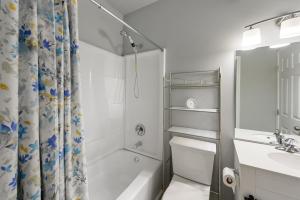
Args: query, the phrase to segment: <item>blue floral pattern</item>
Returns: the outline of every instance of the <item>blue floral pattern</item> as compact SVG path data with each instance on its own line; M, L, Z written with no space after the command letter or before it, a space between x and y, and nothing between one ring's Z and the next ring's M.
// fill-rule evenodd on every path
M82 128L82 119L79 97L79 46L77 22L77 0L1 0L0 13L0 186L0 193L1 199L13 200L20 199L36 200L43 199L53 199L84 200L88 199L86 173L86 164L84 156L84 140Z

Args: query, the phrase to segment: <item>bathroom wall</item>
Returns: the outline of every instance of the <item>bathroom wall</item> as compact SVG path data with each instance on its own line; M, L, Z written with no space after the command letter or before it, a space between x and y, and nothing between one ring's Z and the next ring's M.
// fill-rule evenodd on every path
M277 53L276 49L270 49L269 47L265 47L249 51L240 51L236 53L240 56L240 104L240 117L239 119L240 123L239 128L246 129L252 129L261 131L272 132L276 129L277 105Z
M222 78L221 97L221 119L222 141L222 162L223 166L233 166L233 144L232 140L234 135L235 119L235 101L234 68L234 60L235 50L240 48L242 31L244 26L250 23L281 14L287 12L296 10L300 8L299 0L288 0L284 1L280 0L253 0L249 1L243 0L172 0L161 0L155 3L130 14L125 16L125 20L130 24L134 26L156 42L167 49L166 66L168 72L195 70L221 67ZM278 40L278 27L274 26L274 22L268 23L262 25L263 38L263 45L267 45ZM223 187L223 200L229 200L233 199L231 191L227 188ZM154 47L143 41L144 49L153 49ZM130 51L129 47L125 44L125 53ZM142 42L138 39L138 43Z
M123 38L120 35L120 31L124 28L121 24L98 8L92 3L88 0L78 0L79 24L79 32L80 40L94 45L101 48L119 55L121 55L123 50L122 46L123 42ZM123 19L123 15L117 10L112 7L107 0L99 0L99 3L103 4L107 8L119 17Z
M135 62L134 55L129 55L125 56L126 80L126 101L125 117L126 121L125 128L125 147L138 152L148 155L157 159L162 159L162 148L163 126L163 86L164 60L164 54L160 50L148 51L150 52L139 53L137 59L138 80L139 98L136 98L134 94L135 70ZM145 135L139 136L135 131L136 124L143 124L145 127ZM136 147L135 145L138 141L142 142L142 146Z
M124 58L91 45L84 42L80 42L80 71L81 91L81 95L83 114L83 123L86 141L87 158L88 164L94 160L102 157L118 149L123 148L124 144L124 95L125 91L124 86Z

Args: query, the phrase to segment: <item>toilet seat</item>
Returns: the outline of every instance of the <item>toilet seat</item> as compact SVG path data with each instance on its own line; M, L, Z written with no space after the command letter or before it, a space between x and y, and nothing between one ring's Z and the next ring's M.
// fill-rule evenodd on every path
M165 192L162 198L162 200L209 200L210 192L210 186L200 184L190 180L174 175L171 182L169 186Z

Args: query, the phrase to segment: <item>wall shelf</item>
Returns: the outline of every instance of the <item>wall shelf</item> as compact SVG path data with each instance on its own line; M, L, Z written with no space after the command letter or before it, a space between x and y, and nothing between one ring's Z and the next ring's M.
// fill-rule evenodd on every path
M168 132L177 133L184 135L190 136L194 136L207 138L212 139L219 139L219 135L217 131L203 130L190 128L182 127L173 126L168 129Z
M199 112L214 113L218 113L219 111L219 109L201 109L199 108L191 109L184 107L171 107L167 109L171 110L184 111Z
M216 84L199 85L195 84L196 85L188 84L176 84L169 86L171 89L200 89L214 87L219 87L219 83L214 83Z
M186 74L190 74L196 76L199 74L209 74L214 73L218 73L221 71L218 69L216 70L207 70L197 71L183 72L175 72L171 73L174 75L181 74L179 75Z

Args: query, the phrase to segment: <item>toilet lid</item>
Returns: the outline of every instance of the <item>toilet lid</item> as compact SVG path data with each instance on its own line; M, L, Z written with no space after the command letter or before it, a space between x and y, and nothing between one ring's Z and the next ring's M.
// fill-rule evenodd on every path
M210 190L210 186L200 184L178 176L174 175L170 184L163 196L162 200L209 200Z

